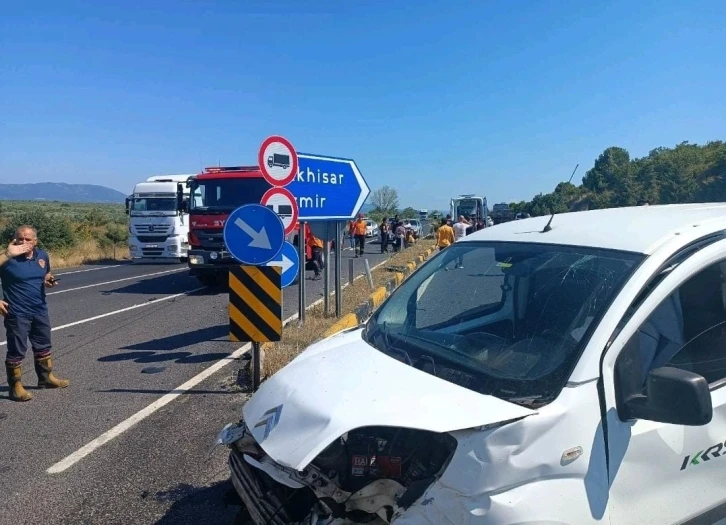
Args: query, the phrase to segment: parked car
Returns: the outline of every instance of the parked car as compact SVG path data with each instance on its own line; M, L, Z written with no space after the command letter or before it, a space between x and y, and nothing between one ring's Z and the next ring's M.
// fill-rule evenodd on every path
M639 524L714 523L726 517L726 493L723 489L724 436L726 432L726 307L726 203L709 203L604 209L555 215L548 230L549 215L479 230L435 255L406 278L363 325L352 327L313 344L263 384L242 408L242 420L224 427L217 442L228 446L232 481L244 505L240 521L254 523L480 523ZM465 271L453 271L462 261Z
M377 237L380 235L379 228L378 224L374 221L370 219L366 219L366 237Z
M515 220L520 220L530 218L530 214L526 212L518 212L515 216Z
M417 219L405 219L404 222L404 227L408 229L412 229L416 238L422 237L423 232L421 222Z

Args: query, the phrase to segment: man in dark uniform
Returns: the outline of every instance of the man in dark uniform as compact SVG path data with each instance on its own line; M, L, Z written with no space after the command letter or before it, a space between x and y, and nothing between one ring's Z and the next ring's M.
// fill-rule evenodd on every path
M51 349L51 328L45 292L45 288L55 286L56 281L51 272L49 257L44 250L37 248L37 232L33 227L24 225L17 229L15 238L12 243L0 257L0 276L4 298L0 302L0 313L4 318L7 340L6 370L9 384L10 398L15 401L28 401L33 397L22 385L22 372L21 365L27 350L27 342L29 338L32 347L39 388L63 388L69 385L69 381L56 378L52 372Z

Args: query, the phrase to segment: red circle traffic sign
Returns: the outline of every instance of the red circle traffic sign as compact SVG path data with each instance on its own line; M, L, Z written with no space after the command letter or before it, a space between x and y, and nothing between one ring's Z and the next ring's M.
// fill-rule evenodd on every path
M298 171L298 159L297 154L292 144L286 138L279 136L271 136L263 141L258 154L258 164L265 179L274 187L283 187L293 181Z
M284 188L277 187L267 190L261 199L260 204L263 206L269 207L279 215L283 223L285 235L290 234L295 228L297 224L299 213L299 209L296 201L292 193Z

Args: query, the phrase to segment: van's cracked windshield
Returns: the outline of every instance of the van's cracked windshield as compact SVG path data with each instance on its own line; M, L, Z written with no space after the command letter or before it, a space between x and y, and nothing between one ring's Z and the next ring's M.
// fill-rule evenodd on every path
M610 250L577 248L538 244L472 241L454 244L405 282L382 308L368 321L364 335L367 341L381 351L412 366L467 388L529 406L537 406L548 402L562 387L580 350L587 340L589 327L600 318L614 294L618 292L642 256Z

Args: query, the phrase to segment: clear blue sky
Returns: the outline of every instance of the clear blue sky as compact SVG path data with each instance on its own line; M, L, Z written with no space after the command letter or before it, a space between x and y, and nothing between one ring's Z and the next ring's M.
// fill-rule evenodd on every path
M53 181L102 184L130 193L133 183L154 174L198 172L202 165L253 163L261 141L270 134L286 135L300 151L355 158L372 189L387 184L398 188L402 205L445 209L452 194L474 192L486 195L491 203L532 198L535 193L550 191L580 163L577 182L605 147L619 145L639 157L656 147L726 138L726 57L724 39L726 7L722 0L681 2L666 0L610 1L364 0L339 1L171 0L140 2L29 1L4 3L0 26L0 182Z

